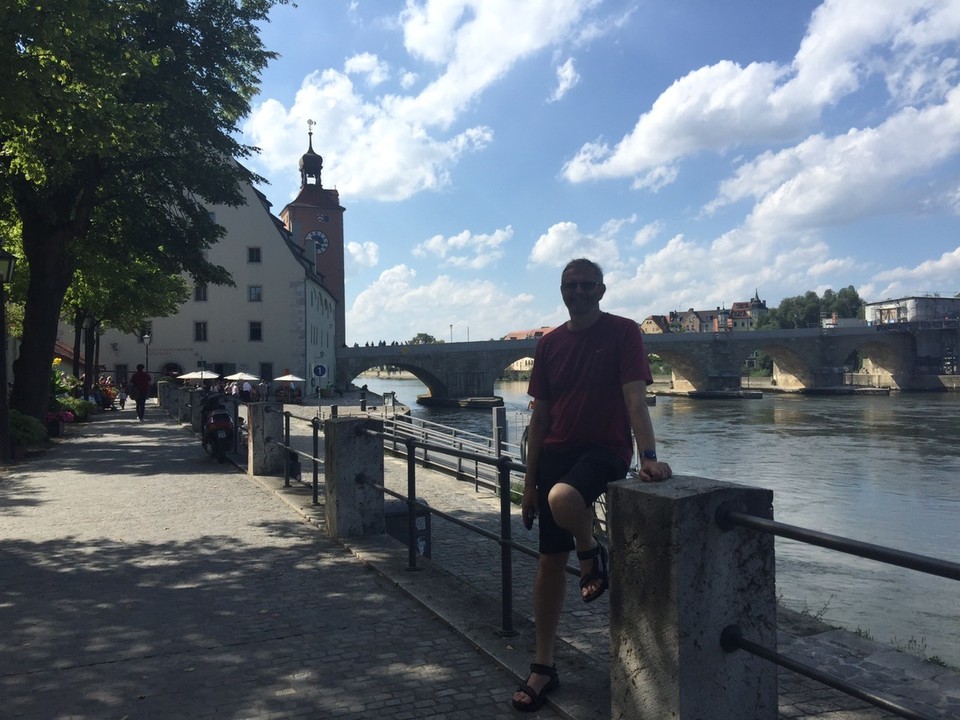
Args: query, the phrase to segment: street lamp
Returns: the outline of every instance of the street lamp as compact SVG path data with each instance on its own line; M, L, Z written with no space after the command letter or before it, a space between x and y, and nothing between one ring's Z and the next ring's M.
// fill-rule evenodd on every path
M449 325L450 335L450 341L452 344L453 340L453 324L451 324Z
M0 340L2 340L3 350L0 360L0 390L2 394L0 401L0 462L6 463L11 459L12 451L9 416L9 398L7 374L7 351L8 347L5 308L5 285L12 281L16 260L15 256L2 248L0 248Z
M145 349L145 371L149 374L149 346L152 340L151 334L144 334L142 337L142 341L144 345Z

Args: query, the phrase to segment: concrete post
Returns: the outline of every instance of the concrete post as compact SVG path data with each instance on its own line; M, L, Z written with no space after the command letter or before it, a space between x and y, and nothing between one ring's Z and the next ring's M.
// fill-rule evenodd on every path
M247 404L248 451L247 466L249 475L259 475L282 476L284 469L284 450L274 442L282 443L284 439L284 425L283 404L279 402L260 402Z
M179 421L184 422L189 421L191 416L191 406L193 401L195 390L189 387L180 387L178 390L178 408L176 416Z
M174 417L178 416L179 398L178 388L174 382L165 381L157 383L158 393L158 402L163 409L170 415Z
M370 422L364 418L345 417L325 420L324 425L325 447L325 512L327 532L332 537L351 537L383 534L385 530L383 493L366 483L357 482L360 477L382 486L384 481L383 439L361 432Z
M744 651L724 652L720 644L721 631L729 624L739 624L744 637L776 650L776 603L773 535L740 528L722 531L714 520L720 505L772 519L772 491L688 476L677 476L665 483L644 483L634 478L609 484L608 515L611 538L611 719L624 720L638 718L670 718L674 720L775 720L778 716L777 667Z
M203 396L203 391L196 390L191 393L191 409L189 417L193 431L198 433L202 431L202 418Z

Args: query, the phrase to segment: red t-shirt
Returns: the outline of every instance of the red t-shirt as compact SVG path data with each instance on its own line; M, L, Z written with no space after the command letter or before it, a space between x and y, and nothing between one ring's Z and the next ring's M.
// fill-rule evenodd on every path
M632 431L622 388L627 383L643 379L649 386L653 381L641 332L635 321L604 312L595 323L583 331L573 332L564 324L544 336L537 345L528 393L536 399L548 401L550 409L550 429L544 441L544 446L587 447L601 447L613 451L629 465L632 458Z

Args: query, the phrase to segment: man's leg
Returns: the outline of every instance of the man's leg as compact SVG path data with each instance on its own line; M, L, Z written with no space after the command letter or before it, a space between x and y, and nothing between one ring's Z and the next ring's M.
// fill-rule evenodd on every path
M549 667L554 665L555 638L564 600L567 564L569 553L563 552L552 554L540 554L534 588L534 605L536 648L535 662ZM526 683L538 693L550 680L550 676L532 673L528 677ZM532 699L525 693L518 691L514 694L514 698L518 703L527 704Z
M571 533L574 537L577 551L583 553L597 546L593 533L594 517L592 507L586 505L583 497L577 489L570 485L562 482L557 484L551 489L548 499L552 513L557 525ZM593 568L594 558L580 560L581 574L585 577ZM599 578L582 589L582 595L591 595L601 583Z

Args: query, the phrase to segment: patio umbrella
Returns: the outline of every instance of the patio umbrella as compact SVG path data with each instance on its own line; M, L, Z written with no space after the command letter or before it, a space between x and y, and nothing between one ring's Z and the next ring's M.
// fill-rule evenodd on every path
M238 381L258 381L260 380L259 376L243 372L238 372L224 377L225 380Z
M304 378L299 377L291 374L287 374L279 377L274 378L274 381L279 382L305 382Z
M213 371L199 370L183 374L178 376L177 379L182 380L205 380L216 379L221 376Z

